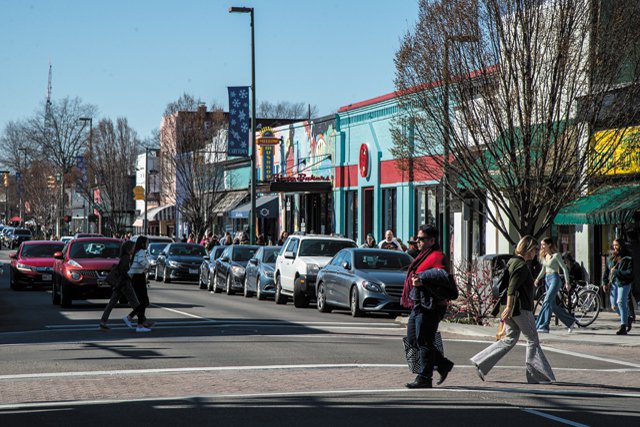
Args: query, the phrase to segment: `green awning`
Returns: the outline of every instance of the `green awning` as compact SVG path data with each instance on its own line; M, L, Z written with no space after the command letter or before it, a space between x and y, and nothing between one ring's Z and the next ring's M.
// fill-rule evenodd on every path
M568 224L616 224L629 223L634 221L634 217L640 210L640 183L633 184L601 188L588 195L584 196L569 203L562 208L554 219L554 223L559 225Z

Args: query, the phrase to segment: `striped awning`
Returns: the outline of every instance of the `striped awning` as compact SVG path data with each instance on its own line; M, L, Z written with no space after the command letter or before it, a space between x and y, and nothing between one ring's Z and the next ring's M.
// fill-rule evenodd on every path
M175 205L165 205L163 206L155 207L147 211L147 221L175 221ZM134 227L142 227L144 223L144 214L136 219L133 224Z

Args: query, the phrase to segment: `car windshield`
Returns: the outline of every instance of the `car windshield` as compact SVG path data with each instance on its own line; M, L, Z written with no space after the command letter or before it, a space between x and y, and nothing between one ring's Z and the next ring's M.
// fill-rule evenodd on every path
M88 242L85 241L81 242L75 242L70 249L70 258L76 259L91 258L118 258L121 244L117 241Z
M169 255L186 256L206 256L206 250L203 246L199 245L191 244L185 244L183 245L172 245L169 250Z
M336 253L345 248L356 247L355 243L348 241L321 239L309 239L301 241L301 246L299 256L318 256L333 257Z
M276 259L277 256L280 250L280 248L276 248L278 249L265 249L263 253L263 257L262 262L265 263L269 264L271 263L275 263Z
M48 243L46 244L28 245L24 246L21 252L21 258L51 258L55 252L60 252L64 245L59 243Z
M31 235L31 234L30 230L22 229L16 229L15 231L14 229L14 234L17 235Z
M379 270L402 270L407 268L411 264L412 260L410 256L398 251L377 251L373 253L363 252L355 252L355 265L356 269Z
M212 253L210 257L212 259L216 259L220 257L225 248L224 246L216 246L212 251Z
M149 254L153 255L157 255L168 245L165 243L153 243L155 244L150 244L147 250Z
M239 246L234 248L232 255L232 261L247 261L252 258L255 253L259 248L253 247L245 247Z

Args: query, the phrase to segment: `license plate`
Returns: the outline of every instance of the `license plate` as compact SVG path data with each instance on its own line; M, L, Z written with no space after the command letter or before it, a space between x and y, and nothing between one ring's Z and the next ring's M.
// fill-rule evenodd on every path
M43 274L42 276L42 280L45 281L51 281L52 279L52 275L50 274Z
M104 280L98 280L97 283L99 287L109 287L110 285Z
M189 269L189 274L198 274L199 272L199 270L197 269Z

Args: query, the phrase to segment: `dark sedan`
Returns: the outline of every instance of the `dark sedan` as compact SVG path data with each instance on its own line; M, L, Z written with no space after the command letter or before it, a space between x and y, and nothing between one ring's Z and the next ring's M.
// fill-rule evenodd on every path
M158 256L162 251L168 244L168 242L164 242L162 243L149 243L147 249L147 254L150 266L147 275L148 278L154 278L155 280L156 264Z
M223 286L228 295L234 294L237 290L242 291L244 286L245 270L249 259L253 258L260 246L248 245L234 245L232 246L227 246L220 257L215 262L215 276L213 290L216 293L222 292Z
M317 297L317 309L322 312L329 312L334 308L348 308L354 317L362 316L366 312L376 312L395 313L407 311L400 306L400 300L407 269L413 260L410 256L402 252L377 249L346 248L338 252L328 265L320 270L316 281Z
M245 270L244 297L252 297L255 293L259 300L263 300L270 296L275 296L274 270L276 257L282 247L278 246L268 246L266 247L261 247L247 265Z
M23 242L32 240L32 234L29 229L15 228L9 236L8 247L12 249L16 248Z
M210 251L208 255L205 256L202 263L200 267L200 289L206 289L212 292L213 284L213 280L215 276L215 260L219 258L224 250L226 246L214 246Z
M203 258L206 254L206 250L202 245L186 243L171 243L166 246L157 257L155 272L155 280L168 283L173 279L177 279L191 281L199 281L200 266Z
M17 252L10 255L11 260L10 271L10 285L11 289L16 290L22 289L28 286L36 287L41 286L52 286L53 277L54 253L63 251L64 243L56 241L29 241L21 244Z

